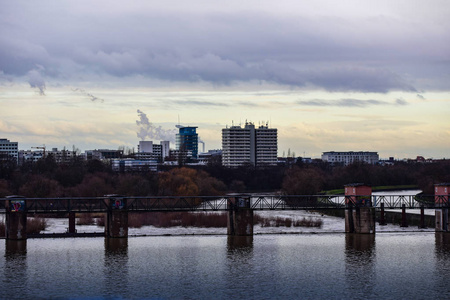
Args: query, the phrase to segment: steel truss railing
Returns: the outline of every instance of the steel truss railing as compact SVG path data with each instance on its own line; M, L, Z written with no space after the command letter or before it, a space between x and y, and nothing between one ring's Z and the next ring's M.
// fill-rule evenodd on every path
M125 207L128 211L225 211L233 209L239 206L235 203L235 199L247 199L248 207L254 210L310 210L333 209L342 209L350 206L380 207L382 203L387 209L397 209L405 207L409 209L428 208L449 208L448 196L421 195L417 196L390 195L351 196L337 195L263 195L238 195L240 196L190 197L124 197L120 196L112 197L70 198L0 198L0 213L7 211L6 201L25 200L27 213L57 213L80 212L105 212L112 208L109 203L109 199L124 199Z

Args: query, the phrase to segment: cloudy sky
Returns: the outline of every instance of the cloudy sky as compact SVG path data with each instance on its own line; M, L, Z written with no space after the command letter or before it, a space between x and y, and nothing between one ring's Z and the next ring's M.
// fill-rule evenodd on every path
M221 129L227 126L243 124L247 121L278 128L279 156L293 151L297 156L318 157L325 151L377 151L383 159L392 156L398 158L421 156L437 158L450 157L450 1L225 1L0 1L0 137L19 142L20 150L44 144L48 147L89 149L135 147L144 135L147 140L174 139L175 124L198 126L198 131L208 150L221 148ZM152 125L143 133L141 128L147 119Z

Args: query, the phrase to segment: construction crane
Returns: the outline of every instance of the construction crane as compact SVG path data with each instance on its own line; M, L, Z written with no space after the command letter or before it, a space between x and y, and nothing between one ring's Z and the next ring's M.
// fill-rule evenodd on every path
M42 146L31 147L31 148L38 149L42 149L43 151L43 158L47 157L46 156L46 148L45 144Z

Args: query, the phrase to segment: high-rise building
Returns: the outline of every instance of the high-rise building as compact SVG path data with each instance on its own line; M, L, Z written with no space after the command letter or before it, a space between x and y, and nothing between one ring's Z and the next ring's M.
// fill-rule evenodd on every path
M7 139L0 139L0 160L6 160L12 157L13 158L17 161L18 159L18 142L11 142Z
M198 127L191 127L177 126L178 129L179 127L179 132L176 136L176 147L181 153L190 151L192 154L193 159L198 157L198 135L196 132L196 128Z
M277 161L277 129L262 125L257 128L256 129L253 123L247 122L243 128L240 126L234 126L222 129L222 164L227 167L237 167L247 163L255 166L276 165Z

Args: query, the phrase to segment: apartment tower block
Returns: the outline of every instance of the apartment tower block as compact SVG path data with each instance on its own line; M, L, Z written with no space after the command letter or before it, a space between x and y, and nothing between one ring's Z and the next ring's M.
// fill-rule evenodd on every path
M268 127L268 125L262 125L257 128L256 129L254 124L247 121L244 127L238 126L233 126L222 129L222 164L227 167L237 167L246 164L250 164L256 166L272 166L277 164L277 129Z

